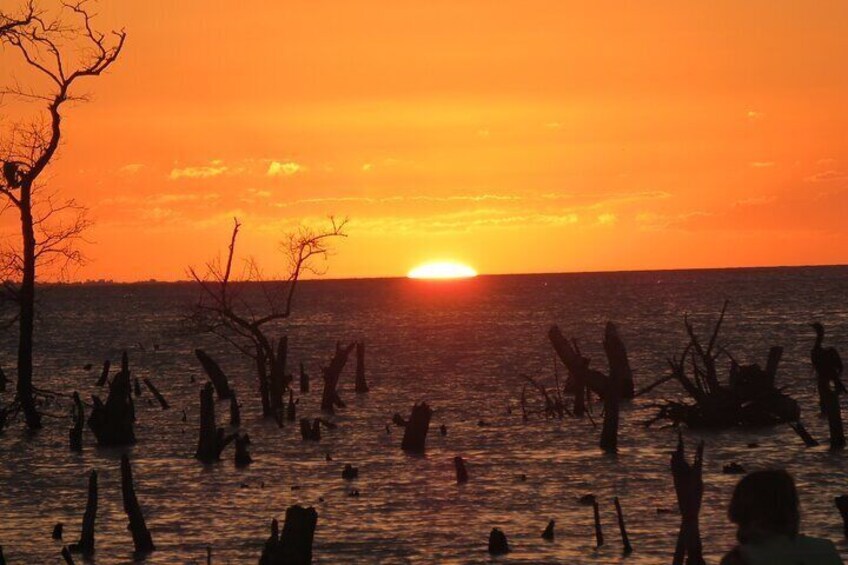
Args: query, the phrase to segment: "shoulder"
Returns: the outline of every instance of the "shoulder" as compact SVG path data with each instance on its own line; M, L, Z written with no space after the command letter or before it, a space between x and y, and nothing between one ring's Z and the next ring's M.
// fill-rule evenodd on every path
M721 561L719 565L747 565L745 560L738 546L725 555Z
M799 545L807 552L821 557L834 558L833 563L842 563L839 553L834 543L830 539L813 537L800 534L797 538ZM826 562L830 563L831 561Z

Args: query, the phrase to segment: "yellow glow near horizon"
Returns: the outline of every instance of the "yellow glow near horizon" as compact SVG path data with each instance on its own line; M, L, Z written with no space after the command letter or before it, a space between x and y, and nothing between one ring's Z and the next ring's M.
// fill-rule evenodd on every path
M476 270L469 266L462 263L450 261L438 261L423 264L410 270L407 276L413 279L445 279L468 278L477 276Z

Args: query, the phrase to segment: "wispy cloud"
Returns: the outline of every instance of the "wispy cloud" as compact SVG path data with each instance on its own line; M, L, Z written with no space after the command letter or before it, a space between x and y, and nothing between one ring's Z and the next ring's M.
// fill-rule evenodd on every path
M185 178L194 179L202 179L214 177L226 173L229 169L221 160L213 160L208 165L194 166L190 166L182 168L173 168L168 176L172 180L176 180Z
M831 169L811 175L805 178L805 182L822 182L842 180L848 179L848 174L842 171Z
M278 176L290 176L302 171L304 166L294 161L288 161L271 161L267 170L266 174L273 177Z
M775 162L771 161L755 161L750 163L750 166L754 168L770 168L775 166Z

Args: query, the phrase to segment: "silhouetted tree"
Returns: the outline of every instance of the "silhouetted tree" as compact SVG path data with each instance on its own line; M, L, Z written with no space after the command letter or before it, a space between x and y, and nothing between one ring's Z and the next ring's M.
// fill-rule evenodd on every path
M23 412L29 429L41 428L41 417L37 409L33 384L33 326L35 310L35 287L37 268L50 266L61 269L83 258L75 246L89 222L84 209L73 200L58 200L55 193L44 192L41 177L56 154L61 139L62 109L67 102L82 99L71 92L79 79L102 75L120 55L126 36L125 32L112 32L112 39L94 29L91 13L85 1L60 3L54 11L38 10L32 1L24 5L23 17L0 14L0 41L20 56L26 68L32 69L37 87L12 86L2 93L27 101L46 105L46 113L28 123L14 123L0 141L0 186L1 210L16 209L20 216L20 241L3 250L0 272L5 297L17 305L16 321L19 328L16 404Z
M199 329L219 336L238 351L255 362L259 383L264 416L282 419L283 392L287 385L285 366L287 343L285 336L276 339L270 334L291 316L295 288L304 273L320 274L314 260L327 257L329 239L347 236L344 232L346 220L338 221L331 217L329 227L320 231L305 226L285 235L280 247L285 260L285 274L277 280L266 278L253 260L246 261L243 273L238 279L233 274L236 244L241 223L235 218L226 261L214 260L207 263L205 274L200 274L194 267L188 270L203 291L193 311L192 322ZM253 282L260 295L258 302L245 295L243 282Z

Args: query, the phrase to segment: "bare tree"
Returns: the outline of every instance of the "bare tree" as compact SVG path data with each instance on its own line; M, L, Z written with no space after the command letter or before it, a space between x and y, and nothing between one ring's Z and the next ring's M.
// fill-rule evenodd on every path
M113 32L108 36L94 29L91 9L86 1L61 2L53 14L37 9L32 1L25 5L23 18L0 14L0 21L6 28L0 39L22 58L22 63L37 76L36 83L47 87L23 87L18 83L4 90L3 94L46 105L45 112L31 122L14 124L0 143L0 160L2 167L0 178L0 210L16 209L20 216L20 241L5 248L1 277L4 281L4 292L18 305L16 321L19 327L16 404L13 409L22 409L29 429L41 428L41 416L37 410L33 377L33 326L35 311L35 286L37 269L49 265L62 267L79 260L81 256L74 246L89 223L84 209L73 200L60 201L54 193L45 192L41 176L56 154L61 139L62 109L67 102L84 99L71 93L79 79L101 76L120 56L126 37L125 31Z
M345 237L346 219L339 221L331 217L327 228L322 230L302 227L285 235L280 247L284 260L285 275L276 280L266 278L254 260L246 260L243 273L237 280L233 273L236 244L241 225L235 218L226 260L219 259L207 262L204 275L190 267L189 273L202 289L201 296L193 310L192 321L196 328L219 336L241 353L255 362L264 416L281 419L283 404L283 394L288 384L285 368L287 339L284 335L276 339L270 335L281 323L290 317L296 286L305 273L321 274L315 264L317 259L326 259L329 251L328 243L332 238ZM247 295L244 282L252 282L259 293L258 299Z

